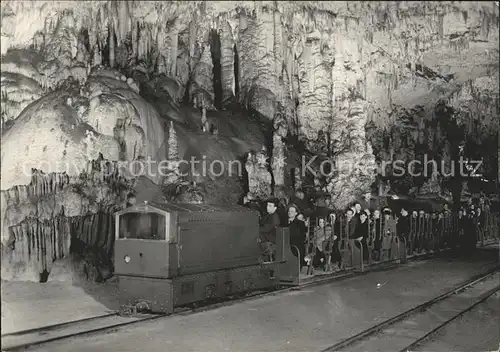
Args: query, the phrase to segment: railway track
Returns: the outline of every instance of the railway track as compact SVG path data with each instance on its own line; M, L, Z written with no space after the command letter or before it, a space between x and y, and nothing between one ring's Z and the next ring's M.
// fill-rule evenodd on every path
M45 344L80 336L110 332L130 325L162 318L183 315L188 315L203 311L210 310L225 306L236 304L241 302L296 290L307 287L323 284L344 278L353 277L354 273L350 272L345 274L333 277L325 278L320 277L316 280L305 282L299 287L295 286L291 287L285 286L274 290L253 292L248 294L216 303L207 303L199 305L195 305L190 308L183 307L176 312L169 315L155 314L140 314L129 317L120 316L118 311L102 315L73 321L1 335L1 351L23 351Z
M305 282L298 287L281 287L275 290L255 292L244 296L230 299L222 302L214 303L206 303L200 306L194 306L190 308L183 308L171 315L151 314L140 314L129 317L120 316L118 312L112 312L107 314L79 320L6 334L1 336L2 351L23 351L41 345L80 336L87 335L111 332L127 326L153 320L167 317L192 314L203 311L215 309L220 307L227 306L250 300L297 290L308 287L324 284L342 279L349 278L354 276L354 272L348 272L342 275L331 277L319 277L315 280ZM489 271L487 274L474 278L458 288L455 289L451 292L456 292L472 285L493 274ZM352 339L348 339L334 346L324 351L334 351L342 347L344 343L352 344L348 342ZM413 310L424 309L420 306ZM378 329L377 331L384 328L384 326Z
M409 352L447 325L483 302L496 293L500 291L500 267L498 266L486 273L476 276L464 283L441 295L418 306L408 310L399 315L384 321L351 337L343 340L321 351L324 352L385 351Z

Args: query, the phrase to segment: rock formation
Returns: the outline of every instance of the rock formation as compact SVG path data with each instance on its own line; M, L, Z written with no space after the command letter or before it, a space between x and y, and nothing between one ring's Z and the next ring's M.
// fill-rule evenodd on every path
M178 141L177 134L175 130L174 122L172 120L169 125L168 146L167 157L168 165L168 169L166 177L165 175L164 183L169 184L174 184L178 181L180 176L179 167L179 160Z
M254 154L253 152L248 153L245 166L248 177L248 182L249 196L253 199L257 199L264 200L270 197L271 195L272 176L268 169L269 165L267 160L267 156L265 150L261 150Z
M113 226L111 212L124 206L131 195L147 194L142 187L150 182L152 190L170 184L183 188L171 199L210 202L228 191L242 192L240 163L232 164L221 176L209 167L217 160L227 166L230 161L240 161L247 152L272 143L271 172L265 154L247 164L251 191L259 197L269 197L273 178L276 190L287 186L288 170L281 167L286 153L286 165L299 171L289 183L299 188L311 181L301 175L295 155L314 154L329 158L334 169L326 178L326 188L339 208L367 192L374 183L390 184L396 193L422 186L429 178L397 175L394 162L400 160L409 169L411 160L432 156L450 168L461 143L467 144L468 158L499 159L494 151L498 150L498 8L494 2L324 2L90 1L24 2L1 1L2 79L1 90L2 238L10 267L17 278L29 269L35 273L50 271L51 261L66 256L68 240L81 240L83 252L99 249L107 259L113 236L104 230ZM165 181L158 169L159 162L192 159L199 161L193 169L179 164ZM20 254L26 240L42 255ZM105 277L106 260L86 260L99 263L96 276ZM472 145L480 147L481 155L472 155ZM376 178L375 167L380 166L384 172ZM484 170L488 177L499 170Z

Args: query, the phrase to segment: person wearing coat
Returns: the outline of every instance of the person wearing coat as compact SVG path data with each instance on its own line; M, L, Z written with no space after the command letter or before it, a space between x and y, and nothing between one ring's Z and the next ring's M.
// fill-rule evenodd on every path
M304 221L298 220L298 208L295 204L290 204L288 210L288 223L287 225L289 229L290 243L291 251L293 255L300 258L301 263L301 267L308 265L305 261L305 246L307 229Z
M367 242L368 236L369 227L368 218L366 213L362 212L359 216L359 222L357 225L355 232L355 246L358 248L363 248L362 253L363 251L363 259L365 262L368 261L369 255Z
M371 228L372 230L372 235L374 239L374 251L373 256L375 261L379 261L381 256L382 242L382 220L380 216L380 212L377 208L373 213L372 224Z
M329 216L329 223L326 228L326 233L329 249L331 252L331 259L330 257L332 263L337 263L339 271L341 268L341 259L342 259L339 246L341 230L340 222L337 218L336 214L333 211Z
M324 250L326 244L327 236L326 230L327 230L326 226L326 222L324 218L319 218L318 223L314 230L314 234L313 243L314 247L312 251L313 255L313 264L312 262L314 268L319 268L324 269L326 264L326 258Z
M391 210L388 208L384 208L384 218L382 224L382 252L381 259L382 261L390 259L390 253L393 237L396 232L396 225L394 220L391 215Z

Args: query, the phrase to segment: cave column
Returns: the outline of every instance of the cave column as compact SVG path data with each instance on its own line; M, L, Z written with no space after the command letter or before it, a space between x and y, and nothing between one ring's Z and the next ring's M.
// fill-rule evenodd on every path
M222 105L224 106L233 99L234 95L235 72L234 71L234 43L231 29L229 24L226 20L222 24L220 32L220 40L221 46L220 50L221 58L221 70L222 92Z
M273 11L274 37L274 46L273 50L274 54L274 60L275 90L274 90L277 95L278 101L283 102L284 101L285 89L281 82L280 78L283 72L283 61L285 48L285 44L286 44L281 21L281 15L277 8Z
M168 56L168 45L166 51L165 46L165 30L163 26L159 26L158 29L156 37L157 48L158 52L157 61L157 65L156 69L158 74L167 73L168 68L167 67L165 60Z
M276 103L278 99L276 67L274 52L275 42L274 10L268 7L263 7L259 13L252 18L248 18L245 14L240 14L238 58L240 73L239 77L241 95L240 100L243 104L259 113L270 120L272 120L276 111Z
M115 64L115 40L114 42L115 35L113 21L110 21L109 26L109 64L111 68L114 68Z
M168 72L167 72L169 76L175 80L177 75L177 65L178 43L178 32L179 31L175 30L174 31L170 33L170 46L171 44L170 56Z

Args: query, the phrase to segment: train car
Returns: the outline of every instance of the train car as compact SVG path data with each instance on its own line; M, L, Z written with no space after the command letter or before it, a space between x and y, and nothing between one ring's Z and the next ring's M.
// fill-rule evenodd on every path
M175 307L214 298L221 298L244 292L275 287L279 284L279 266L287 261L286 257L290 255L288 234L287 229L279 229L277 241L277 257L275 263L265 264L260 262L261 251L258 243L259 231L258 213L252 210L238 205L223 205L155 203L145 203L131 207L116 213L115 272L118 279L120 294L120 304L124 312L141 307L145 310L160 313L172 313Z

